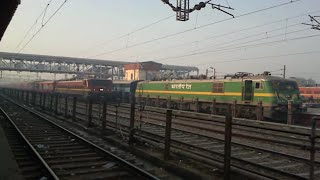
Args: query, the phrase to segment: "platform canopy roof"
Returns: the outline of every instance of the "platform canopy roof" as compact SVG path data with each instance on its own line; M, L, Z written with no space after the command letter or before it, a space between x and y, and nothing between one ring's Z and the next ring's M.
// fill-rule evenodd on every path
M0 3L0 42L2 38L13 16L17 8L20 3L20 0L1 0Z

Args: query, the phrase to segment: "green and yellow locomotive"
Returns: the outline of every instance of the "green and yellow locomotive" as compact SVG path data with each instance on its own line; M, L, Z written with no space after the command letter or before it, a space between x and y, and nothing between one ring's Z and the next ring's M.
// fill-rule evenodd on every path
M300 111L302 103L302 99L300 98L299 91L297 84L295 81L273 76L269 76L267 73L262 75L252 76L235 76L228 78L218 80L214 79L198 80L183 80L161 81L139 81L137 87L135 94L139 102L143 101L147 105L152 106L194 111L199 112L203 112L223 115L229 110L228 108L233 107L235 112L235 117L254 118L257 116L257 107L262 107L263 114L263 118L278 121L285 121L288 110L288 103L292 104L292 112Z

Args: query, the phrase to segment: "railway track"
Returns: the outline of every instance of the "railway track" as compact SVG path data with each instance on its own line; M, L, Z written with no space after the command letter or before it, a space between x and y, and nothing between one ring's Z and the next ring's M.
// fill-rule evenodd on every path
M232 142L232 160L231 162L233 171L245 172L257 175L262 178L281 179L308 179L309 173L309 160L306 158L287 154L256 146L236 142ZM189 132L181 129L173 128L172 131L172 145L178 154L186 155L190 155L194 158L208 164L215 165L223 163L223 153L224 143L222 138L216 137L210 137L202 134ZM137 132L136 137L153 142L162 148L164 139L164 123L158 117L157 112L150 113L147 118L158 121L152 122L142 122L142 126ZM124 108L123 111L118 108L118 120L116 123L115 113L111 111L109 106L107 125L117 131L121 128L121 132L124 134L128 134L128 127L129 123L128 118L128 109ZM278 127L273 129L265 126L262 130L265 136L269 130L269 134L276 133L274 137L280 136L279 137L293 140L306 141L308 130L297 131L295 135L297 137L290 137L290 133L295 132L296 131L289 128ZM78 119L86 120L85 105L78 105ZM93 115L94 122L97 126L101 126L101 122L98 117L102 114L97 106ZM247 132L254 133L259 133L254 129L255 125L244 125L240 123L234 123L237 131L237 125L242 128L247 127L253 128ZM315 164L315 179L320 179L320 162L316 161ZM181 120L195 122L194 118L186 118L185 116L181 116ZM220 120L218 120L214 126L218 126L222 127ZM64 105L61 102L60 109L63 112ZM297 145L297 142L290 142L291 146ZM301 147L307 146L305 144L301 143ZM142 117L144 117L147 113L143 112ZM204 120L199 116L197 120Z
M10 120L6 116L6 115L1 107L0 110L0 124L3 129L11 150L19 168L21 175L26 179L40 179L43 177L51 179L53 179L52 175L50 173L46 167L37 156L37 155L21 135L17 130Z
M12 122L16 130L20 131L20 135L25 137L29 146L28 148L34 149L38 156L38 158L48 170L53 179L158 179L158 178L140 168L144 164L135 164L135 159L123 159L112 153L107 151L52 122L47 119L38 116L27 110L27 109L2 99L1 102L3 116L2 120L8 120ZM18 146L16 151L25 151Z
M232 145L232 166L234 170L244 172L242 171L258 175L264 178L279 179L308 179L309 175L309 160L306 158L286 154L257 146L233 142ZM172 144L175 149L195 155L202 158L206 164L207 163L217 162L223 164L224 143L222 138L215 138L174 128L172 130ZM165 130L164 123L143 121L140 129L138 129L136 136L151 141L158 143L161 147L164 140ZM118 120L109 117L107 125L118 131L121 129L122 133L128 133L129 122L127 113L119 111L119 116ZM320 162L316 160L315 173L315 179L320 178ZM94 117L94 122L97 126L101 126L98 116L98 112ZM85 120L85 113L79 112L79 118ZM151 116L153 119L160 116L153 114ZM303 141L303 134L300 134L301 138L296 138ZM146 116L146 112L143 112L143 116ZM109 115L116 115L109 112ZM306 146L302 142L301 146ZM295 138L288 137L288 139L293 139Z
M272 123L266 123L262 122L258 124L259 122L247 120L239 120L233 119L233 141L238 142L246 143L249 145L260 144L261 147L269 148L291 154L298 154L303 157L307 158L309 157L310 141L310 128L298 127L284 125ZM225 118L221 116L216 116L212 117L199 113L193 116L190 116L191 112L186 112L174 111L173 125L176 129L185 130L191 132L195 132L201 135L211 136L223 138L224 136L224 132ZM164 110L152 107L148 107L148 109L142 112L136 111L136 118L138 120L141 112L141 119L143 122L147 122L155 124L165 124ZM129 118L130 110L128 106L121 106L117 108L119 118L120 117ZM93 114L97 117L101 116L101 107L95 105L93 109ZM79 114L85 115L85 104L78 104ZM110 115L115 115L115 106L108 106L108 111L106 112ZM316 150L320 150L320 140L316 138ZM289 147L291 151L286 151ZM65 112L63 108L61 112ZM65 106L62 104L61 108ZM320 157L316 157L320 159Z
M268 124L267 123L261 124L263 126L253 126L249 124L257 122L245 120L241 121L233 120L232 134L234 142L242 142L246 141L246 143L251 144L256 144L267 145L266 147L270 145L274 147L277 146L281 148L290 148L293 153L304 152L304 157L309 157L310 139L310 129L306 128L301 128L302 131L293 130L285 129L289 126L285 125L281 125L272 123ZM173 118L173 126L178 129L187 130L191 132L195 132L201 135L213 136L222 138L224 137L225 117L201 117L201 115L194 115L197 117L191 117L183 112L175 111ZM165 124L164 112L151 111L137 112L138 116L141 114L142 121L148 122L156 124ZM128 109L118 109L119 113L124 117L130 118L129 117ZM316 143L316 150L320 150L320 142L317 138ZM276 126L278 128L273 128L272 126ZM271 127L267 125L272 125Z

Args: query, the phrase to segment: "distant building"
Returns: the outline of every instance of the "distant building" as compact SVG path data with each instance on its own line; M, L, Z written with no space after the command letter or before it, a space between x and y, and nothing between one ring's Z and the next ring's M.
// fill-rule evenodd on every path
M162 65L162 64L151 61L147 61L149 62L142 62L126 64L124 67L125 73L125 80L158 80L160 77L160 72Z
M316 81L310 78L308 79L297 77L291 77L288 79L295 80L297 82L298 86L305 87L313 87L317 86L317 85Z

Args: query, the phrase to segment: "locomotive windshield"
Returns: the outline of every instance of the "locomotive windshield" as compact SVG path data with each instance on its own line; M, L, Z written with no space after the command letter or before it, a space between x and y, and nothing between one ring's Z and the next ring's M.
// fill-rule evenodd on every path
M273 88L279 90L297 90L298 88L297 83L292 81L271 81Z
M111 81L110 80L106 80L92 79L93 80L89 80L89 83L93 86L105 86L110 85Z

